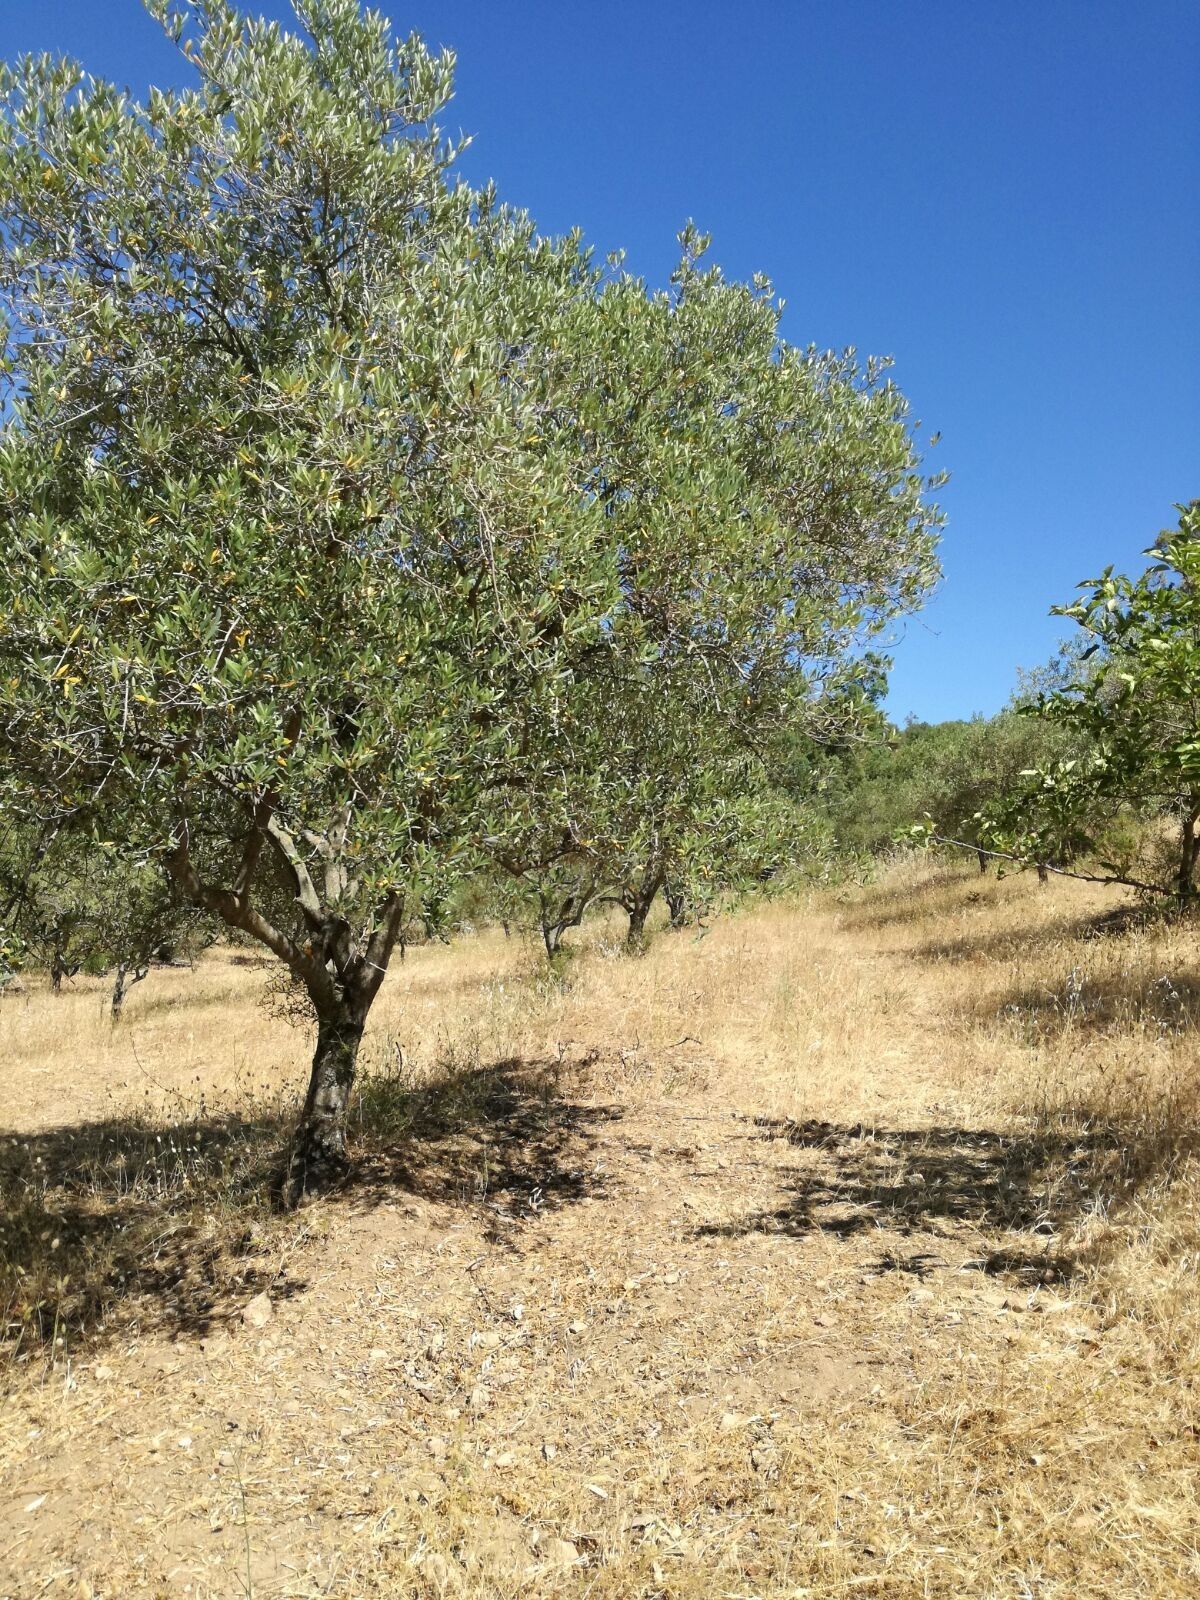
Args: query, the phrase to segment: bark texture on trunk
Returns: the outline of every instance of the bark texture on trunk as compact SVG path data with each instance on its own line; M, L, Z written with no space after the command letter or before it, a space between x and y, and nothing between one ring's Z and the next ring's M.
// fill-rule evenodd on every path
M686 899L683 889L666 884L663 891L667 902L671 927L676 929L684 927L686 916Z
M350 1168L346 1139L347 1115L365 1021L403 931L405 895L393 887L375 907L364 932L357 938L342 903L356 894L344 844L353 806L340 807L322 831L305 828L305 840L323 865L324 895L319 893L307 860L277 813L277 795L268 790L253 808L239 863L226 885L205 881L192 858L187 820L180 820L165 865L170 876L190 902L259 941L276 955L305 989L318 1019L318 1035L304 1108L274 1189L274 1199L288 1209L339 1184ZM253 899L253 889L267 842L290 883L308 935L303 941L267 917ZM286 744L293 744L301 727L298 707L285 722Z
M559 904L552 904L547 897L543 896L540 903L540 925L548 959L553 962L563 948L563 936L567 930L581 925L585 913L595 894L595 884L586 881L580 888L567 894Z
M127 988L127 975L128 969L126 963L119 963L116 972L111 1000L111 1016L113 1021L119 1020L122 1010Z
M131 977L129 963L119 963L116 972L111 1000L111 1017L114 1022L119 1021L128 989L145 978L149 971L149 965L138 965L134 967Z
M1200 836L1197 832L1197 823L1200 818L1200 814L1192 813L1184 817L1182 828L1181 850L1178 880L1178 890L1181 901L1188 901L1195 892L1195 876L1198 858L1200 858Z
M281 1201L285 1208L292 1209L306 1200L326 1192L344 1179L350 1166L346 1145L346 1121L364 1023L350 1006L341 1006L334 1015L321 1019L304 1109L292 1143L281 1188Z
M634 949L640 948L645 942L645 927L649 912L662 885L662 873L653 873L644 878L641 884L631 895L626 906L629 918L627 944Z

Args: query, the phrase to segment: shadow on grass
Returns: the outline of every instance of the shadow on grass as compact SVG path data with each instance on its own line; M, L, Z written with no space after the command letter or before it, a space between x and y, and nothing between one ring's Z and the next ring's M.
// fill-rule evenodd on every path
M1058 949L1065 943L1080 941L1091 943L1108 938L1119 939L1131 933L1159 931L1187 920L1170 907L1148 906L1136 902L1122 904L1102 913L1086 916L1065 914L1065 908L1058 908L1062 914L1035 926L988 930L960 926L952 936L928 940L903 953L910 959L920 963L951 963L981 961L1003 962Z
M1192 1033L1200 1023L1200 980L1169 971L1153 977L1130 973L1098 979L1072 973L1058 988L1034 985L1019 986L980 1001L970 1009L979 1021L991 1022L998 1019L1020 1028L1035 1042L1071 1032L1075 1034L1144 1031L1161 1040Z
M940 911L961 910L981 880L974 867L953 865L931 868L927 876L894 884L870 884L860 899L842 901L839 905L839 919L846 930L877 929L917 922Z
M907 959L920 963L1005 962L1051 950L1073 940L1090 938L1095 919L1065 917L1037 926L986 931L960 927L953 935L926 941L903 952Z
M514 1222L599 1193L603 1183L590 1156L598 1129L623 1115L619 1108L586 1103L567 1094L572 1070L554 1061L530 1063L513 1057L491 1065L459 1067L429 1083L413 1085L402 1076L378 1075L364 1079L354 1119L363 1141L348 1188L358 1201L384 1201L400 1191L436 1202L485 1206L487 1238L495 1244L508 1241Z
M779 1139L819 1156L811 1173L799 1174L780 1205L723 1225L709 1225L700 1232L734 1238L760 1232L794 1238L819 1233L846 1238L877 1232L905 1236L960 1237L963 1224L993 1236L975 1264L981 1271L1042 1284L1069 1282L1085 1264L1085 1251L1072 1239L1077 1224L1098 1206L1130 1198L1142 1183L1200 1146L1200 1136L1182 1130L1174 1140L1132 1141L1125 1127L1090 1125L1020 1134L946 1127L896 1130L800 1121L756 1120L760 1138ZM938 1260L928 1249L903 1256L890 1239L874 1266L879 1271L928 1272Z
M236 1314L250 1296L268 1289L275 1300L305 1288L288 1264L295 1248L312 1231L313 1210L282 1217L271 1211L269 1189L294 1121L293 1106L258 1114L157 1122L136 1114L29 1134L0 1134L0 1356L19 1361L77 1349L132 1331L199 1338ZM356 1161L347 1184L315 1209L318 1215L383 1203L405 1194L482 1209L486 1238L502 1245L517 1222L594 1193L599 1181L588 1158L596 1127L619 1113L573 1101L556 1066L509 1061L456 1068L426 1084L368 1076L356 1105L352 1139Z

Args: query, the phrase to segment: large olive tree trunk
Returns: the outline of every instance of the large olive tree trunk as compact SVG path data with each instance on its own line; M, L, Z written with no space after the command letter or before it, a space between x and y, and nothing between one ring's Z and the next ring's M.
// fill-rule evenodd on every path
M257 939L280 958L307 993L317 1020L318 1036L303 1110L277 1180L277 1198L288 1210L340 1183L351 1169L346 1137L347 1116L360 1044L368 1013L385 975L403 925L406 898L400 890L390 889L357 933L338 903L347 890L348 870L339 855L344 839L344 820L336 820L323 837L310 829L307 838L325 865L325 899L319 894L305 859L272 813L273 799L269 794L257 807L232 887L206 884L190 859L186 826L166 860L167 870L184 893L197 905ZM308 937L302 940L275 925L254 903L251 892L263 844L268 838L290 874Z
M351 1167L346 1144L347 1112L356 1074L357 1058L365 1023L365 1010L352 1002L343 1002L330 1014L319 1019L318 1035L305 1102L289 1153L281 1187L281 1201L289 1210L308 1198L328 1191L343 1180Z

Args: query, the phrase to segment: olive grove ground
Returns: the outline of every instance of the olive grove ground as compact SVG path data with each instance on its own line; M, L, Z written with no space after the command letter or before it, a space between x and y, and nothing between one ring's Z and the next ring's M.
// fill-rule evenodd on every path
M0 1596L619 1596L1184 1597L1200 1586L1200 1341L1195 932L1102 919L1122 902L1083 885L992 879L915 861L870 888L757 905L704 931L662 932L639 960L596 925L562 986L548 982L527 947L492 934L412 951L385 988L364 1047L368 1070L357 1114L361 1160L351 1188L288 1219L270 1215L257 1179L292 1117L309 1041L261 1006L268 974L232 951L212 952L195 973L156 972L132 993L120 1028L107 1024L104 988L82 981L57 1001L34 984L0 1003L5 1078L3 1291L9 1362L0 1428Z

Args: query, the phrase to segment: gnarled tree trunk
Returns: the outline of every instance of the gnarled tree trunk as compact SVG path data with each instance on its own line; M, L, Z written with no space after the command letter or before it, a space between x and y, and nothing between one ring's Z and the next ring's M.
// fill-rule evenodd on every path
M668 906L671 927L676 929L684 927L686 915L686 896L682 887L666 882L662 890Z
M629 925L626 942L630 948L639 949L644 944L646 921L654 900L662 886L664 875L660 869L648 865L637 888L630 891L624 903L629 919Z
M553 962L563 948L563 935L568 929L580 926L586 911L595 896L596 884L589 878L558 901L552 901L546 893L539 894L541 931L548 959Z
M130 963L122 962L117 965L111 1000L111 1018L114 1023L119 1021L128 989L145 978L150 970L148 964L139 964L134 967L130 977Z
M367 930L358 936L337 903L347 889L347 869L339 854L344 844L344 813L340 812L324 836L310 833L310 841L325 864L326 901L322 901L307 865L291 837L274 816L274 797L268 794L258 805L231 888L205 883L191 861L186 824L166 860L167 870L184 893L197 905L256 938L276 954L306 990L318 1020L318 1036L303 1110L274 1192L280 1204L289 1209L334 1187L348 1175L347 1116L365 1022L401 933L405 907L404 894L392 888L377 907ZM290 873L309 936L304 943L273 924L255 905L250 895L263 845L268 838Z
M281 1203L289 1209L334 1187L345 1178L350 1166L346 1143L347 1110L355 1078L358 1052L366 1018L353 1003L340 1003L332 1014L319 1019L317 1040L305 1104L291 1146L281 1188Z

